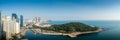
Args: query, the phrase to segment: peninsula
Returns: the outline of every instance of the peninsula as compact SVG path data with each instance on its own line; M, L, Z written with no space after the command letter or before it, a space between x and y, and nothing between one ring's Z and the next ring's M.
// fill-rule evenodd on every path
M71 23L61 24L55 24L49 27L42 28L44 27L40 28L40 29L44 30L42 32L42 34L55 35L62 35L72 37L72 38L77 37L77 35L85 34L94 33L102 31L102 29L95 26L90 26L83 23L77 22L69 22ZM36 27L35 24L34 27Z

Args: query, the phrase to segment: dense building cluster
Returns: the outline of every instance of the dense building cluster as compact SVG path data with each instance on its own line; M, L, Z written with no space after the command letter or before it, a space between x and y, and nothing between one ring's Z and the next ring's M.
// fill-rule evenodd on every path
M0 14L0 38L3 39L1 38L5 35L4 39L5 37L5 39L9 39L13 37L15 35L20 33L21 32L20 29L22 27L32 27L33 24L37 26L44 27L48 27L52 25L48 24L48 20L41 20L41 18L39 16L35 17L32 19L25 20L27 19L24 20L22 15L20 15L20 18L16 13L12 13L12 16L1 16L1 11Z
M21 15L19 20L19 17L16 15L18 14L12 13L12 17L10 16L1 16L1 11L0 14L0 34L2 35L0 35L2 39L3 35L6 35L6 39L8 39L12 38L13 35L20 33L20 27L23 27L23 16Z

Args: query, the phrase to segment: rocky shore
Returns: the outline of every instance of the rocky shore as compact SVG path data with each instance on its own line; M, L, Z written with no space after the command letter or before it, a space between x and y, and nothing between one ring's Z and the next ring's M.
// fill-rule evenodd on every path
M68 36L72 38L77 37L77 35L87 34L100 32L103 30L100 28L97 30L93 31L81 32L68 33L47 33L43 32L42 34L53 35L59 35Z
M65 34L63 33L64 36L68 36L72 38L77 37L77 35L87 34L100 32L102 31L102 29L98 29L98 30L93 31L81 32L76 32L68 34Z

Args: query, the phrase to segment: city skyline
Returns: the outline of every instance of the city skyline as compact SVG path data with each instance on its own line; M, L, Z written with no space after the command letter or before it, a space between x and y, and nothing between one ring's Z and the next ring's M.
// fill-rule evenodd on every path
M18 36L20 40L20 36L22 33L21 34L22 31L21 30L25 29L24 30L29 26L31 27L33 25L42 26L40 27L47 27L52 25L47 24L47 26L46 24L42 25L39 24L42 23L42 19L41 21L40 17L34 17L34 18L30 20L25 20L25 22L22 15L21 14L19 18L18 16L20 15L18 15L15 13L10 14L13 16L2 16L1 18L1 14L2 14L0 11L0 40L4 40L4 39L7 40L14 38L16 36L17 38ZM24 31L23 34L24 36ZM26 32L27 31L25 31L25 32ZM5 39L5 38L6 38L7 39ZM16 40L16 39L15 38L15 40ZM45 25L45 26L44 26L44 25Z
M20 23L18 22L19 20L17 16L18 15L14 13L10 15L13 15L11 16L4 16L0 17L0 28L1 29L0 32L0 40L9 40L11 38L13 37L11 36L15 36L13 35L20 33ZM2 13L0 11L0 16L1 16ZM1 35L2 35L2 36L1 37ZM5 39L5 38L6 38L7 39Z
M39 16L43 18L43 19L54 20L120 20L119 16L120 14L119 9L120 11L120 4L119 6L120 2L119 4L120 1L118 0L109 0L111 1L107 0L89 0L91 1L87 0L38 0L40 1L36 0L20 0L22 1L18 0L11 0L13 1L5 0L1 0L0 3L0 10L2 10L2 14L3 12L2 16L8 15L12 15L10 14L15 13L19 15L23 15L25 19L31 19L36 16Z

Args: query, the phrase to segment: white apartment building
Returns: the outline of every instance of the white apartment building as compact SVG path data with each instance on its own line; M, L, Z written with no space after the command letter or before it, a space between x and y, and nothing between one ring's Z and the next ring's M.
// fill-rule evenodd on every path
M11 37L12 35L17 34L20 32L20 24L18 22L17 23L15 19L13 20L9 17L11 16L6 16L4 20L3 19L3 24L4 30L6 33L6 39L12 38Z
M6 16L4 21L3 19L3 24L4 30L6 33L6 39L7 39L11 38L11 34L10 23L10 18L11 17L7 16Z

